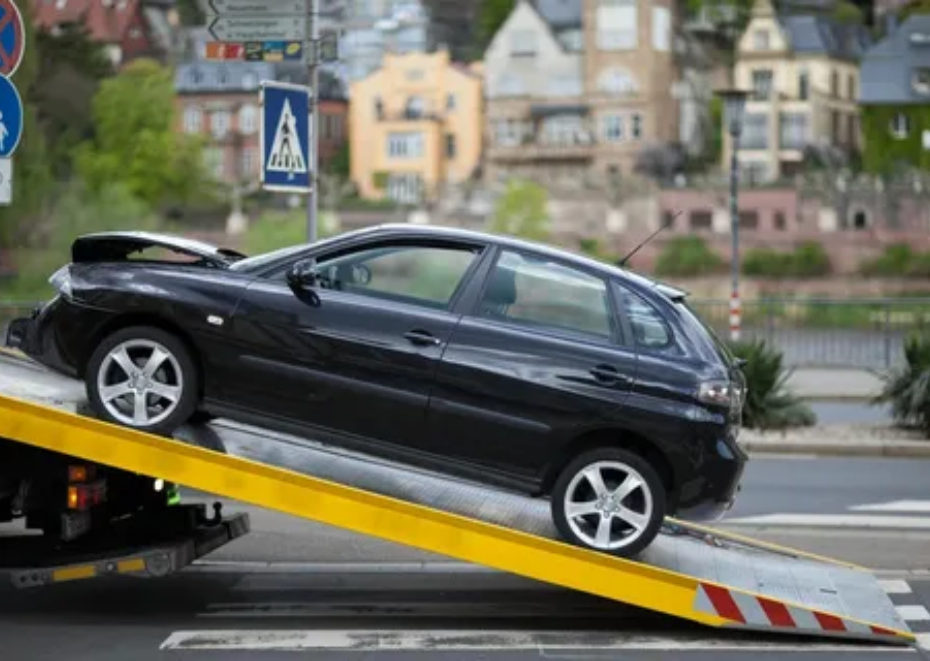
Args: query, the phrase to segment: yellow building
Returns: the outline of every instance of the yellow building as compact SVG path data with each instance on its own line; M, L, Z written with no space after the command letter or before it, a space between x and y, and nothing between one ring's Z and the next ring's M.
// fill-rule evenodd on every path
M391 199L412 204L435 197L441 184L466 181L474 172L482 155L483 89L479 66L466 67L452 62L447 50L433 53L386 54L380 69L351 85L349 115L351 142L351 176L362 197L369 199Z
M742 169L754 180L762 182L790 176L799 169L804 149L808 145L827 144L855 151L860 145L858 95L859 61L871 42L867 28L861 25L845 24L829 17L793 13L778 15L770 0L756 0L749 23L738 44L734 72L734 86L749 91L739 149ZM725 141L724 165L729 159L729 137Z

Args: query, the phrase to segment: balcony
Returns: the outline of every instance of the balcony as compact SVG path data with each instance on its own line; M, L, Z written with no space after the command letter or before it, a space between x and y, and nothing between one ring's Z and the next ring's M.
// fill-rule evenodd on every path
M441 122L445 120L445 114L434 111L424 111L420 112L403 109L405 110L392 111L378 110L376 114L378 122Z
M541 136L527 136L521 139L508 140L501 142L492 142L489 148L489 156L492 160L515 162L568 160L575 161L583 161L590 160L594 155L596 141L593 135L580 134L561 140L547 140Z

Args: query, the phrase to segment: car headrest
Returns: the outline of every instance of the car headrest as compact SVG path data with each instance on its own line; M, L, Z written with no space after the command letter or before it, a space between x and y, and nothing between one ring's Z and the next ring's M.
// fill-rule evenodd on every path
M516 303L516 273L514 270L498 265L493 272L485 297L486 302L498 305L504 305L508 306Z

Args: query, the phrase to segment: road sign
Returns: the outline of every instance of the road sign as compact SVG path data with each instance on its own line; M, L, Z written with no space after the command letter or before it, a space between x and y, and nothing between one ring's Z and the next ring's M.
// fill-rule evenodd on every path
M4 158L0 160L0 205L4 206L11 205L13 198L13 160L10 158Z
M209 0L208 4L209 10L208 14L212 15L232 17L240 16L255 17L270 16L299 15L308 16L310 9L308 0Z
M0 158L8 158L14 153L18 146L22 135L23 121L23 106L21 98L17 89L8 78L0 76Z
M22 14L13 0L0 0L0 75L11 76L15 73L22 61L25 49L25 32Z
M308 38L307 27L307 20L299 17L291 16L272 16L230 17L223 16L215 18L210 24L208 30L215 41L243 42L262 41L303 41Z
M310 105L311 91L308 87L265 80L262 85L261 99L262 113L261 149L262 153L262 185L265 190L284 192L310 192L312 188L312 176L309 165L311 152Z

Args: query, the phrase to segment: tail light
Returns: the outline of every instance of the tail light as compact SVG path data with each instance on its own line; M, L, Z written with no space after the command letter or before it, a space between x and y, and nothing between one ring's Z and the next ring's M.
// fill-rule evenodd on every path
M95 466L77 465L71 465L68 470L67 509L75 511L85 511L106 502L106 479L96 479L96 470Z
M701 383L699 387L697 396L700 401L706 404L714 406L731 407L737 407L740 405L741 391L736 385L729 381L723 380L715 380Z

